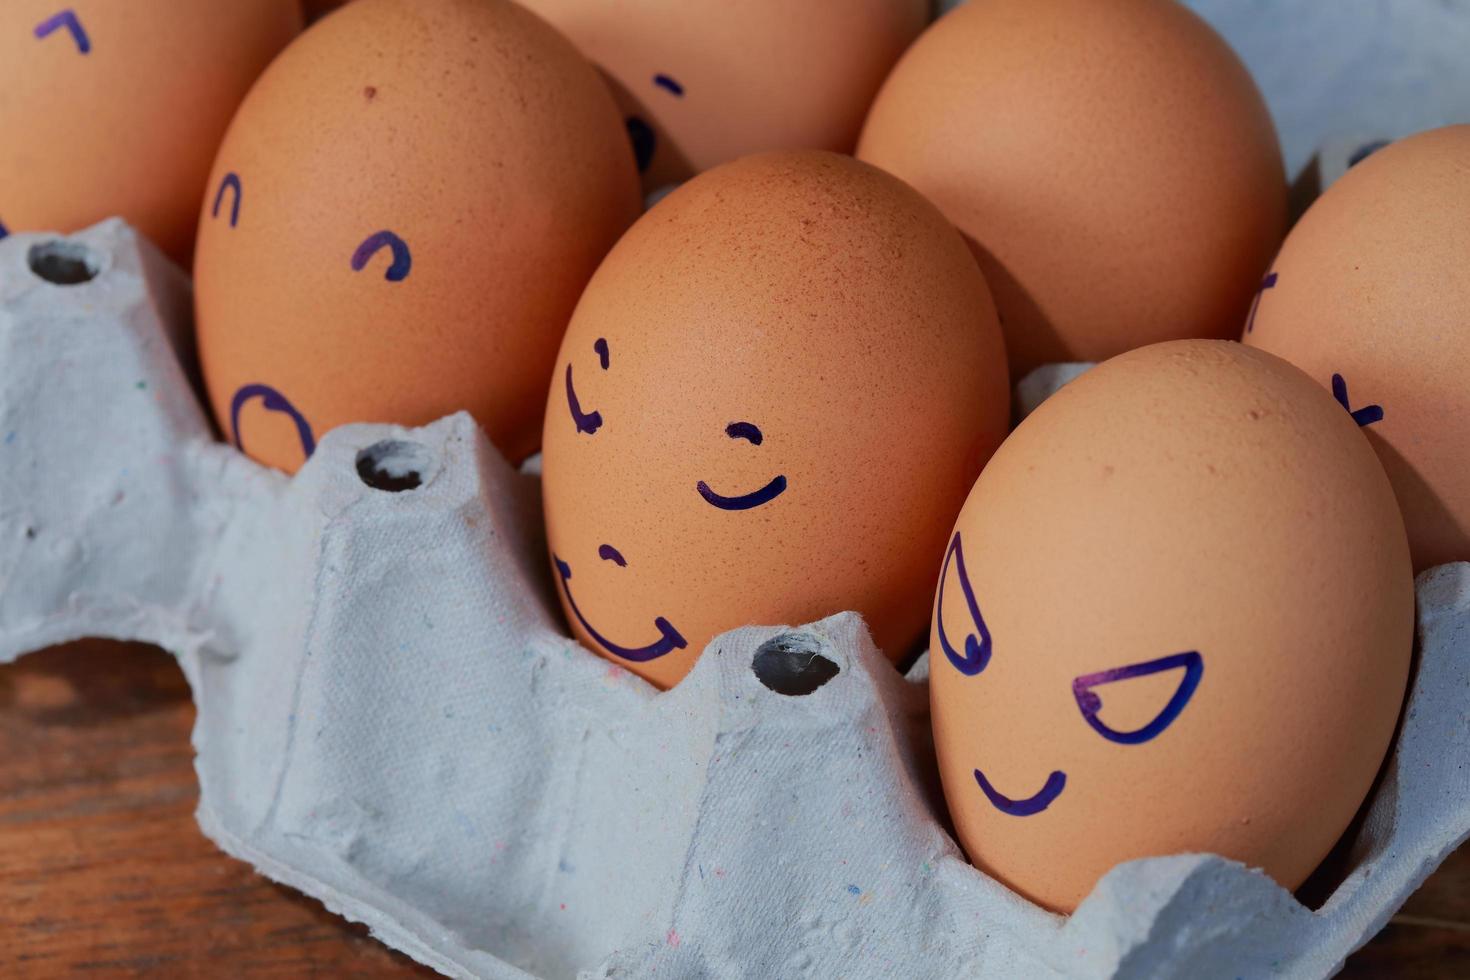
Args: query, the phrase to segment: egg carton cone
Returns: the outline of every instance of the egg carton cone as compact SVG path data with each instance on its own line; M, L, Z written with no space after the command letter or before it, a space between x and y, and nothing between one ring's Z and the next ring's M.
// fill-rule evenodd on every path
M69 238L16 234L0 245L0 660L89 635L150 642L175 653L194 692L200 828L225 851L371 929L381 941L450 976L499 978L1100 977L1329 976L1470 832L1467 701L1470 684L1470 564L1441 567L1421 577L1417 671L1392 755L1319 908L1312 910L1257 871L1203 853L1137 861L1114 868L1070 918L1031 905L969 865L947 832L929 732L926 661L903 676L875 649L860 618L848 612L807 626L739 629L716 638L681 685L662 693L565 637L547 570L536 476L512 469L463 413L419 429L357 424L327 433L294 479L260 467L215 436L189 372L189 282L122 222L111 221ZM1068 367L1022 396L1033 402L1077 372Z

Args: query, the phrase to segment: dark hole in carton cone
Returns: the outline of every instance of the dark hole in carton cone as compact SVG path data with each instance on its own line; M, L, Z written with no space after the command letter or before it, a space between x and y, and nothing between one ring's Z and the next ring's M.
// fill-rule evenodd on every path
M779 635L763 643L757 650L752 661L752 669L761 683L774 692L789 696L803 696L811 694L841 672L836 663L819 653L820 643L816 638L806 634L788 633Z
M90 282L100 271L100 263L87 246L73 242L57 240L33 245L28 252L28 264L33 273L43 280L58 286L70 286Z
M356 469L363 483L376 490L395 493L414 490L420 487L431 461L428 449L421 444L400 440L383 440L360 451L356 458Z

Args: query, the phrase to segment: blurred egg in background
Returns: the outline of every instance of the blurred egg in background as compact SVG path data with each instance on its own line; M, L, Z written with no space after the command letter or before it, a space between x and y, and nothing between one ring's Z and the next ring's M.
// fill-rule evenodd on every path
M0 227L12 231L76 231L118 214L187 266L210 166L231 117L258 75L301 29L302 16L297 0L6 0L0 7Z
M1278 357L1231 342L1194 340L1154 345L1105 362L1058 391L1018 427L985 468L957 521L942 563L931 638L931 704L942 781L959 839L976 866L1046 908L1069 913L1114 864L1150 856L1206 851L1261 868L1288 890L1298 887L1332 849L1369 791L1392 738L1406 688L1414 631L1414 590L1406 537L1388 480L1355 424L1314 380Z
M931 0L747 0L737 4L700 0L642 0L612 4L605 0L523 0L525 4L567 34L606 74L617 91L649 191L741 156L758 151L807 148L851 152L867 109L888 70L929 19Z
M930 197L967 235L995 295L1016 377L1046 362L1101 360L1135 347L1169 339L1236 336L1257 284L1285 232L1287 187L1278 140L1264 101L1239 59L1206 23L1172 0L986 0L964 4L941 18L907 51L884 84L867 119L857 151L860 158L889 170Z
M202 212L195 270L199 350L214 413L227 438L264 463L294 472L326 430L351 421L420 425L460 410L470 411L502 452L516 462L536 449L553 359L579 293L605 253L641 210L638 180L620 116L597 71L562 37L538 18L507 0L357 0L315 24L272 65L241 107L219 152Z
M1470 125L1425 132L1377 150L1355 165L1315 203L1289 235L1245 323L1244 342L1290 360L1333 393L1378 451L1402 508L1417 569L1470 558L1470 272Z
M652 208L614 248L587 288L565 337L546 409L543 493L555 583L572 631L586 647L665 688L681 680L716 634L748 624L807 623L851 608L861 612L878 646L895 661L912 651L927 625L934 560L970 485L1008 428L1009 390L1003 344L987 286L959 235L933 206L901 181L849 157L818 151L785 151L743 158L694 178Z

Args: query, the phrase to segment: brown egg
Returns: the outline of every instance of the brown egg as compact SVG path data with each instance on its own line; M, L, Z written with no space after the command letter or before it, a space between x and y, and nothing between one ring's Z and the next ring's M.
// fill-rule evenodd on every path
M235 109L265 65L301 30L301 13L296 0L6 0L0 7L0 238L8 231L74 231L119 214L179 261L187 263L211 162Z
M813 150L749 157L699 176L653 207L616 246L587 287L563 342L546 412L543 485L548 534L557 588L574 633L588 648L665 687L679 681L715 634L747 624L800 624L851 608L863 613L880 648L898 658L920 638L927 620L934 561L972 480L1007 430L1009 401L1003 345L986 285L958 235L933 206L902 182L850 158Z
M1188 337L1236 337L1253 292L1284 233L1287 193L1281 151L1264 101L1238 58L1204 21L1173 0L988 0L961 5L930 28L896 66L871 109L857 155L894 173L933 199L969 238L995 295L1016 376L1046 362L1099 360L1148 343Z
M1179 340L1125 354L1074 380L1024 421L991 460L963 508L943 562L931 641L933 725L945 793L961 841L975 865L1038 904L1069 913L1114 864L1148 856L1208 851L1261 868L1289 890L1301 884L1342 834L1368 791L1391 739L1405 690L1413 635L1414 592L1406 539L1389 483L1364 437L1328 394L1287 362L1232 342Z
M266 464L294 471L323 432L350 421L420 425L457 410L469 410L504 454L516 461L536 449L552 362L571 311L598 262L641 209L637 179L620 118L597 73L566 40L522 8L504 0L358 0L314 25L273 64L244 102L219 153L202 217L195 273L201 358L216 417L229 438Z
M1354 167L1315 204L1292 231L1260 292L1260 299L1246 325L1245 342L1288 359L1334 393L1367 434L1388 473L1404 515L1416 569L1470 558L1470 272L1470 125L1427 132L1382 149Z
M923 28L929 16L930 0L743 0L740 4L707 0L650 0L611 4L604 0L524 0L525 4L567 34L608 75L618 94L650 190L747 154L766 150L812 148L848 152L853 148L866 111L890 67Z

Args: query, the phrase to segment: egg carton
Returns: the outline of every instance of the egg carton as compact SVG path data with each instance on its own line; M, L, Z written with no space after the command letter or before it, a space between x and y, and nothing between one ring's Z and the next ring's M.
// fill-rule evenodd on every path
M1024 976L1029 977L1328 976L1469 833L1470 564L1441 567L1420 577L1418 668L1395 748L1322 905L1313 911L1261 873L1201 853L1136 861L1115 867L1070 918L1031 905L969 865L947 831L929 732L926 660L902 676L874 647L852 612L800 627L742 628L716 638L684 682L663 693L565 637L547 572L536 475L512 469L463 413L418 429L358 424L328 432L295 478L262 468L216 438L190 373L188 280L124 224L114 220L69 238L16 234L0 245L0 661L89 635L150 642L176 653L199 709L194 735L201 829L225 851L371 929L381 941L448 975L499 978ZM1033 404L1080 369L1058 366L1022 388Z

